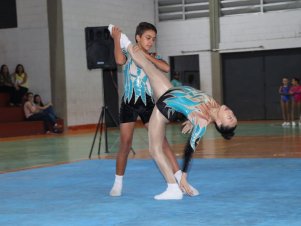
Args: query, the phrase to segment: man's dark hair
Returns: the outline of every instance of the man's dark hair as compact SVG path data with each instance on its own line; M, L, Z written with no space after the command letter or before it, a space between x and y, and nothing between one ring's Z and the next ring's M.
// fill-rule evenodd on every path
M153 24L146 22L141 22L141 24L140 22L136 28L135 38L135 40L137 35L142 36L143 33L148 30L152 30L153 31L157 34L157 30L155 26ZM137 43L137 40L136 41Z
M223 138L229 140L235 135L234 130L235 130L237 126L233 127L228 127L222 126L224 125L219 126L215 123L214 122L215 126L215 127L220 134L221 134Z

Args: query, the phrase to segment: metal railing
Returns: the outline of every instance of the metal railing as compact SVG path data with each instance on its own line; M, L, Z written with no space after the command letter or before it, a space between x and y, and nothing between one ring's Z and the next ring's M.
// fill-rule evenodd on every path
M184 20L204 17L208 17L209 15L209 0L157 0L157 5L158 19L159 21L174 20Z

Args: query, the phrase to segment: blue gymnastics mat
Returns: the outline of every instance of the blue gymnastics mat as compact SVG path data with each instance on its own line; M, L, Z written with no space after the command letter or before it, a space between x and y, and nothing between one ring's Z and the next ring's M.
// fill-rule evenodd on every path
M88 160L67 164L3 174L0 175L0 226L10 225L27 226L44 225L97 226L101 225L108 226L112 225L129 226L203 226L254 226L301 226L301 159L194 159L189 175L190 183L201 191L201 195L196 197L184 196L183 200L171 201L155 201L153 196L165 190L166 185L154 162L150 160L129 160L125 178L123 197L112 197L108 195L114 179L115 165L115 160Z

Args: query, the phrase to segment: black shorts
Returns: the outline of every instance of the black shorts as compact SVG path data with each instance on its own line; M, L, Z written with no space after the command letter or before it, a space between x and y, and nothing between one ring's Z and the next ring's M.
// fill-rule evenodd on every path
M163 94L158 100L156 103L156 105L159 111L164 115L166 119L172 122L178 121L183 119L186 118L183 114L177 111L176 111L170 107L165 104L167 103L164 103L165 100L172 97L173 98L174 96L169 93L174 90L169 90Z
M152 96L146 95L146 105L145 105L140 96L138 99L135 104L135 96L133 93L133 96L129 102L125 102L123 96L122 99L120 110L120 123L134 122L137 120L138 115L141 119L144 124L148 123L155 105L151 97Z

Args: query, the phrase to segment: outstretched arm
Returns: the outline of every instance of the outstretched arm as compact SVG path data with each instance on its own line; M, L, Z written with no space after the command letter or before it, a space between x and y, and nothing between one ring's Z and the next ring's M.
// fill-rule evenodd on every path
M190 144L191 136L190 138L187 142L184 150L183 162L183 166L182 171L185 173L187 173L190 162L193 154L194 150L191 146Z
M193 195L193 192L187 180L187 172L189 165L190 162L194 151L190 144L190 138L187 143L184 151L183 162L183 166L181 178L179 182L179 184L182 190L185 190L189 195Z
M121 31L118 27L114 26L111 30L111 35L114 41L114 54L115 60L118 65L122 65L125 64L126 60L126 58L122 51L120 44Z

